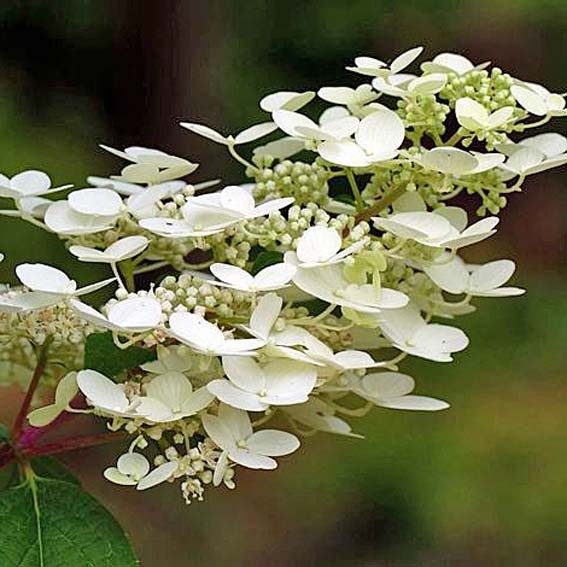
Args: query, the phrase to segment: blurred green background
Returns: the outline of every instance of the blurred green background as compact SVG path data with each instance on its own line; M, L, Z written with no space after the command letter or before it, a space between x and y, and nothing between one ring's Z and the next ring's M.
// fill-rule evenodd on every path
M378 410L355 425L368 438L363 441L320 436L306 440L303 449L273 473L239 471L237 491L210 490L204 502L186 507L175 490L166 485L143 495L104 483L100 473L116 452L100 449L78 452L65 458L130 531L144 567L206 565L558 565L567 563L567 378L566 374L567 308L565 249L567 197L565 170L532 177L504 212L499 235L473 251L475 261L508 256L520 264L515 282L530 290L523 298L479 301L480 310L460 322L471 338L471 347L448 366L417 360L408 368L418 381L420 392L450 399L453 409L442 414L426 415ZM219 147L196 138L176 125L182 119L191 119L234 131L262 117L256 101L269 92L359 82L342 69L357 55L367 54L387 59L414 45L425 45L425 58L441 51L457 51L477 62L489 60L519 78L541 82L558 93L566 90L567 4L564 0L390 1L383 0L223 1L4 0L0 5L0 171L10 175L27 168L45 169L57 183L85 184L86 175L115 173L120 163L97 148L97 144L156 146L203 163L195 179L218 177L239 183L241 173ZM13 265L23 260L46 261L67 269L86 282L97 270L73 263L56 239L6 218L0 218L0 248L8 258L0 267L0 281L12 281ZM567 133L566 120L552 127Z

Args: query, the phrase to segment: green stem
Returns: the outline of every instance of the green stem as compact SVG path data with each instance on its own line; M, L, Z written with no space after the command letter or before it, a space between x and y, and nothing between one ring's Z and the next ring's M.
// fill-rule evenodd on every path
M134 272L132 262L128 260L120 263L120 270L123 276L126 289L130 292L135 292L136 288L135 285Z
M444 145L447 146L454 146L461 140L462 136L458 131L455 134L447 140Z
M373 205L357 214L355 218L356 222L366 221L380 212L389 206L405 192L405 186L399 186L393 189Z
M346 176L352 191L355 200L356 206L357 211L360 212L364 209L365 205L363 200L355 178L353 173L351 169L346 169Z

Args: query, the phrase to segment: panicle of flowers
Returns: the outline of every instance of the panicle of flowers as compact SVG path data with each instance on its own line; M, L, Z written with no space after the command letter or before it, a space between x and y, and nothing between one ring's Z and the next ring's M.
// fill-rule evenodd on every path
M389 64L373 57L359 56L347 69L362 78L357 88L333 85L306 92L287 91L268 94L260 100L259 122L235 134L224 134L202 124L186 122L183 127L224 147L243 167L241 185L219 185L220 181L185 182L199 165L160 150L134 146L122 150L101 146L123 161L118 175L87 177L87 187L74 189L63 199L46 174L35 170L0 178L0 196L10 203L0 213L31 223L59 236L77 260L104 265L110 278L81 287L62 270L43 264L21 264L15 269L22 286L4 290L0 297L0 332L3 381L21 379L21 368L32 368L38 347L47 348L53 370L43 384L52 403L39 404L28 416L32 427L47 427L61 414L91 413L132 438L127 448L103 473L110 482L143 490L164 482L177 482L185 502L201 500L208 486L234 488L236 467L270 470L278 467L278 459L298 450L301 438L319 431L358 438L353 421L373 408L438 412L449 407L448 402L413 392L417 383L400 368L409 355L445 364L468 346L469 339L453 320L474 310L473 298L519 296L525 291L507 284L516 269L513 260L495 259L481 265L467 264L467 248L496 234L499 213L528 176L567 164L567 138L557 133L523 134L566 114L564 97L484 63L477 65L459 54L443 53L414 68L424 49L417 47L395 57ZM91 305L89 294L108 285L114 294L104 305ZM330 105L318 116L306 108L317 97ZM457 195L480 219L453 204ZM418 392L431 391L431 386L419 383Z

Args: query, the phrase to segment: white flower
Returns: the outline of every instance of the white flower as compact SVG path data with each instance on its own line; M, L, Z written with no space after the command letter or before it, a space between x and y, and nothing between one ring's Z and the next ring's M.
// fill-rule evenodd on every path
M145 387L146 395L138 398L136 409L137 414L152 422L161 423L169 422L193 415L204 409L213 401L214 397L205 386L193 391L193 386L187 377L179 372L171 371L154 377Z
M336 410L321 399L313 397L306 403L283 408L283 411L289 415L293 420L311 429L324 432L358 438L362 438L362 436L352 432L351 426L344 420L336 416Z
M500 220L496 217L490 217L479 221L465 228L467 221L466 215L462 210L455 207L438 208L435 212L428 212L422 211L397 213L385 218L373 218L375 226L381 230L388 231L403 239L410 239L430 247L455 249L479 242L487 238L497 232L494 228Z
M222 404L219 409L218 416L204 415L202 419L206 433L222 450L231 460L247 468L271 470L277 468L277 463L274 457L290 454L299 448L301 442L293 435L286 432L270 429L253 432L248 414L244 411ZM223 477L215 472L215 477Z
M410 65L423 51L423 47L416 47L406 51L395 58L389 66L384 62L374 58L364 56L355 58L355 67L345 67L349 70L364 75L377 77L400 73L404 69Z
M29 170L20 173L10 178L0 173L0 197L10 198L18 201L23 198L30 197L36 197L41 195L52 194L72 187L72 185L66 185L55 188L51 188L51 179L47 174L41 171L33 170Z
M263 411L272 405L290 405L306 402L309 394L314 388L317 376L314 367L305 363L286 359L278 359L270 361L263 367L253 360L249 358L226 356L222 360L224 370L228 379L214 380L207 385L208 390L224 403L236 408L249 411Z
M220 281L211 280L209 283L251 293L271 291L286 287L294 274L296 270L294 266L286 263L280 263L269 266L261 270L254 276L242 269L228 264L219 263L215 263L210 266L210 270L215 277Z
M277 127L275 123L270 121L256 124L247 128L234 136L225 136L205 125L194 123L180 123L181 126L189 130L214 142L229 146L232 146L249 143L265 136L275 131Z
M315 93L311 91L300 92L288 91L282 91L278 92L272 93L262 98L259 104L262 110L272 113L277 110L281 110L296 111L303 107L307 104L315 97Z
M106 263L113 264L120 262L138 255L147 248L149 241L145 236L130 236L121 239L112 244L102 251L92 248L77 245L69 247L69 251L81 261L86 262Z
M351 308L357 311L368 313L377 313L384 309L397 309L407 304L408 300L406 295L398 291L386 288L377 291L372 284L355 285L349 282L343 276L341 266L336 264L327 265L310 268L302 268L294 252L287 252L285 260L297 266L297 271L292 280L299 289L313 296L329 303Z
M365 238L358 241L341 251L342 239L338 232L332 228L320 226L314 226L307 229L302 235L298 241L295 256L299 264L303 268L308 268L335 264L343 261L348 257L361 249L368 243L369 239ZM288 258L294 257L292 252Z
M521 107L530 113L537 116L567 116L566 102L564 96L556 93L552 93L541 85L534 83L525 83L513 85L510 90L511 94Z
M185 159L170 155L162 151L148 148L135 146L129 147L122 151L101 144L100 147L117 156L134 163L128 166L123 169L120 176L115 176L114 179L136 184L141 183L156 184L182 177L191 173L198 168L198 164L192 163Z
M503 107L491 113L481 104L474 100L468 97L457 99L455 111L457 119L460 125L473 132L494 130L500 128L505 125L513 119L514 107L509 106Z
M378 77L372 81L372 85L376 90L384 94L404 98L411 98L420 95L430 95L435 94L442 90L445 85L448 77L440 72L419 77L396 75L388 77Z
M136 486L138 490L144 490L155 486L164 482L171 477L178 467L177 461L167 462L157 467L150 473L150 465L147 459L142 455L138 453L129 452L120 456L117 461L117 466L105 469L104 476L107 480L116 484Z
M28 416L29 423L34 427L44 427L53 421L63 412L68 408L70 403L78 392L77 379L77 372L70 372L63 377L57 385L55 392L55 398L53 403L34 410Z
M425 411L438 411L448 408L449 404L444 401L424 396L410 395L415 386L415 381L409 376L396 372L382 372L365 375L356 382L352 392L381 407L395 409Z
M140 226L160 235L175 238L184 238L192 236L204 236L221 232L226 228L243 220L248 220L263 216L292 204L295 199L289 198L275 199L256 206L253 196L244 188L237 186L228 186L218 192L189 198L182 208L183 220L163 218L159 217L144 219L139 222Z
M411 304L401 309L383 311L379 317L379 325L384 335L392 342L394 347L411 355L439 362L449 362L453 360L451 354L465 349L469 342L467 337L462 330L441 324L428 324L421 316L419 309L415 305Z
M169 334L198 352L213 356L231 355L252 356L255 350L263 346L263 341L258 339L227 339L221 330L215 325L207 321L201 316L186 312L172 313L169 319Z
M447 292L455 294L465 293L472 296L498 297L522 295L526 290L514 287L500 287L508 281L515 271L515 263L510 260L497 260L481 266L467 266L458 256L449 261L445 258L441 258L439 263L424 267L424 272L431 278L433 282Z
M382 106L361 120L355 133L355 141L345 139L337 141L331 140L325 141L318 146L317 150L320 156L331 163L348 167L367 167L377 162L393 159L398 154L405 137L405 129L402 121L396 113Z
M17 312L23 312L47 307L68 299L93 292L113 282L115 277L77 289L77 283L60 270L51 266L39 264L21 264L16 267L16 274L23 285L33 291L20 294L13 297L0 297L0 311Z
M458 175L472 175L484 172L496 168L505 161L505 156L499 153L491 153L483 154L475 152L469 152L453 147L437 147L430 150L423 151L421 155L415 158L415 161L425 168L441 172L447 174Z
M107 414L124 417L136 417L135 410L135 404L130 402L123 389L116 383L97 371L87 369L78 372L76 379L80 390L95 409L99 410Z
M506 181L518 175L525 176L543 172L552 168L561 166L567 163L567 153L564 153L550 157L546 157L546 154L535 146L517 144L516 151L510 151L510 145L507 149L511 154L504 164L500 165L503 172L502 180Z
M442 73L446 74L453 73L457 75L463 75L473 70L481 70L490 64L488 62L475 66L473 64L470 60L460 54L448 53L440 53L430 62L425 62L421 64L421 69L426 73Z
M107 309L106 317L94 308L80 301L73 299L68 303L74 311L82 318L96 326L114 331L126 333L139 333L153 330L161 326L163 315L160 302L151 295L144 296L134 296L111 304Z

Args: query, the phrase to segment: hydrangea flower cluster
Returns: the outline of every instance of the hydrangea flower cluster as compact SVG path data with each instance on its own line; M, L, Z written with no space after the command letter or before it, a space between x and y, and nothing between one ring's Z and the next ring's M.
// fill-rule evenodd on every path
M398 56L389 64L371 57L358 57L348 69L366 81L357 87L327 86L315 92L276 92L259 101L267 119L231 136L201 124L183 122L181 126L222 146L244 167L245 184L217 187L218 180L191 184L182 179L196 171L197 163L147 147L103 148L127 163L116 176L88 178L88 187L60 193L70 186L51 188L51 179L41 171L27 171L10 178L0 175L0 196L14 203L1 214L18 217L57 235L78 261L106 264L114 277L82 287L61 270L44 264L21 264L15 269L22 286L6 289L0 297L1 364L33 368L35 356L46 356L46 378L40 391L51 403L38 402L27 418L32 428L49 428L63 416L89 412L131 438L128 450L103 472L108 481L144 490L165 481L178 482L185 501L201 500L206 486L234 487L236 468L276 469L278 459L299 449L300 439L317 431L359 438L351 421L375 407L400 410L437 411L450 407L446 401L414 393L415 380L399 369L409 355L446 364L470 342L453 320L474 310L474 297L505 297L523 294L524 290L506 285L516 269L513 261L500 258L479 266L466 263L466 248L493 236L509 195L520 191L525 177L567 163L567 138L556 133L524 134L554 117L567 116L564 96L447 52L421 64L420 75L406 72L424 50L420 46ZM108 337L115 355L134 361L106 374L88 353L91 338ZM93 306L84 299L95 290L114 287L114 297L102 306ZM303 112L316 97L331 105L316 117ZM481 219L468 219L471 203ZM244 158L240 147L256 145Z

